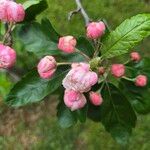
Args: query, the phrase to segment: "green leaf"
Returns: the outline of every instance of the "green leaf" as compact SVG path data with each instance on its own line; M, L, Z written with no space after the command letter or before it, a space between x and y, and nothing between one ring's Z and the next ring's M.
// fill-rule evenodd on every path
M120 25L112 32L108 35L108 39L107 37L103 42L102 53L103 58L110 58L121 55L127 53L135 46L146 37L150 35L150 14L140 14L126 20Z
M49 20L45 18L44 19L43 18L41 22L42 30L46 35L48 35L51 40L51 41L55 41L53 42L58 43L59 38L60 36L56 31Z
M49 30L51 30L51 33L54 32L55 35L55 30L52 29L52 26L50 26L51 29L49 29L48 32L45 32L45 26L43 26L43 22L42 21L42 25L38 23L34 22L32 23L28 23L20 25L17 26L14 32L14 37L22 42L25 48L28 52L32 52L39 57L41 57L45 55L55 55L60 54L60 52L57 48L57 44L54 40L53 42L51 37L54 36L50 34ZM48 25L47 23L47 27L48 29Z
M108 132L110 132L112 136L116 139L118 143L123 144L127 144L129 136L131 132L133 127L135 127L136 120L136 116L131 106L131 105L126 98L119 90L118 88L111 84L106 84L102 91L102 95L104 100L102 105L101 106L101 119L103 124Z
M81 109L75 111L77 117L80 122L82 123L86 122L87 113L88 107L88 105L85 105L87 106L83 106L85 107Z
M76 124L77 122L76 114L70 110L70 109L66 107L63 101L63 99L59 104L57 108L58 112L57 113L59 125L63 128L68 128Z
M89 40L84 37L79 37L77 40L77 48L81 51L83 52L90 57L92 57L94 53L94 51L95 51L93 46L92 45L92 44Z
M88 118L96 122L100 122L101 120L101 107L99 106L95 106L89 103L88 110Z
M6 104L10 105L8 106L16 107L23 106L27 104L29 104L40 101L49 94L53 93L56 90L61 86L62 82L62 81L64 77L68 71L68 70L63 71L62 68L58 68L53 78L49 79L50 80L42 79L40 78L36 70L33 70L30 72L25 76L16 84L14 86L11 90L6 99L5 100Z
M132 82L128 81L124 79L121 80L119 84L120 88L125 94L125 95L130 102L134 108L138 113L145 114L150 112L150 100L149 96L150 92L150 58L144 58L138 63L130 62L126 67L126 72L127 72L129 77L132 78L134 78L140 74L146 75L148 79L148 83L147 86L143 87L138 87Z
M148 86L144 87L139 87L135 86L135 84L133 82L122 79L120 82L119 87L120 85L120 89L122 89L122 91L125 95L126 97L130 102L133 107L137 112L141 114L145 114L150 112L150 100L149 96L150 92L150 88Z
M47 0L30 0L26 1L23 5L26 12L25 20L23 21L30 21L34 20L36 16L46 9L48 6L47 2L45 1Z

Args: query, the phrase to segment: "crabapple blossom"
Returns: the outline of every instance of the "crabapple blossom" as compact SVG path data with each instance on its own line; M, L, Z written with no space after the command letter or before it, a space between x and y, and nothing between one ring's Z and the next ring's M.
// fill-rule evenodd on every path
M57 64L54 57L50 56L45 56L45 57L41 59L37 67L38 68L38 72L41 78L46 79L51 78L55 72L57 67Z
M96 73L92 71L90 71L90 67L89 64L83 63L79 63L79 65L75 64L72 65L72 68L66 76L63 81L63 84L64 88L71 90L77 91L82 93L84 92L88 92L94 84L95 85L98 81L98 77Z
M1 0L0 5L0 20L7 22L20 22L24 20L25 15L25 11L22 5L20 4L18 4L15 2L7 0Z
M111 71L112 75L113 75L118 78L123 76L125 73L125 66L122 64L113 64L111 67Z
M105 24L101 21L99 22L92 22L88 24L87 29L87 33L86 33L88 38L92 39L96 39L100 37L104 34L105 28Z
M11 67L15 64L16 60L16 54L15 50L8 46L6 46L2 44L0 44L0 68L2 68L6 69Z
M136 61L136 62L140 61L141 57L139 53L137 52L132 52L130 55L132 61Z
M103 100L102 96L100 96L102 95L96 92L91 91L89 94L90 94L90 100L93 105L98 106L102 104Z
M80 109L84 107L87 101L85 97L82 93L72 90L65 90L64 99L64 101L65 105L73 111L78 110L76 109Z
M135 85L141 87L142 87L146 86L147 82L147 77L144 75L140 75L136 77L135 81Z
M68 53L72 53L75 52L75 47L77 43L75 38L72 36L63 36L65 37L60 37L59 39L58 48L64 52Z

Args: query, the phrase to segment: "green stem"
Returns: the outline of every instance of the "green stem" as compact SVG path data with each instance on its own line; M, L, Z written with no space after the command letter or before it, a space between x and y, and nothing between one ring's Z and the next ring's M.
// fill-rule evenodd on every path
M135 78L129 78L125 76L121 77L126 80L134 82L135 80Z
M10 34L14 24L12 23L10 23L8 29L5 34L3 38L2 43L5 44L5 42Z
M128 60L124 63L124 65L128 64L131 60L130 59Z
M101 45L100 40L94 41L95 43L95 51L93 57L93 58L97 56L99 52L100 48Z
M90 57L89 57L84 53L81 51L77 49L76 48L76 52L83 56L86 60L87 61L89 62L90 61Z
M62 63L57 63L57 66L67 65L71 65L73 63L71 62L60 62Z

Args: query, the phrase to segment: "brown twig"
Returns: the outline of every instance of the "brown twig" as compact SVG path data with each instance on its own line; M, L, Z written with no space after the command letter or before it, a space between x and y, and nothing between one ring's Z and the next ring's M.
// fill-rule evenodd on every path
M90 19L86 12L81 3L81 0L75 0L77 7L77 9L70 12L68 16L69 21L73 15L78 13L82 13L81 14L83 17L85 21L86 26L89 24L90 20Z

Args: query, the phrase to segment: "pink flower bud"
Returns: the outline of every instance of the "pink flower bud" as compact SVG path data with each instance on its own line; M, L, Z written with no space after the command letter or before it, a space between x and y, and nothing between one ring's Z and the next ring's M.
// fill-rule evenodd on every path
M132 61L136 61L136 62L140 61L141 57L139 53L137 52L132 52L130 55Z
M0 0L0 20L5 21L6 19L6 7L7 1L5 0Z
M63 84L64 88L76 91L81 92L81 93L89 91L93 85L95 85L98 81L98 77L96 73L92 71L89 70L90 68L88 64L82 63L82 64L80 63L78 67L76 64L76 68L73 64L73 67L66 76L63 81Z
M90 65L85 63L72 63L71 67L74 68L80 67L85 70L88 71L89 71L90 67Z
M112 75L113 75L118 78L123 76L125 73L125 66L122 64L113 64L111 67L111 71Z
M7 0L2 0L2 2L0 2L0 20L8 22L20 22L24 20L25 15L25 11L22 5L20 4L18 4L15 2Z
M64 102L67 107L68 107L73 111L80 109L84 107L87 101L86 100L85 96L79 92L78 92L71 90L65 90L64 98Z
M0 68L5 68L6 69L11 67L15 64L16 60L16 54L15 50L11 48L8 46L6 46L2 44L0 44Z
M90 100L93 105L98 106L102 104L103 100L101 94L94 92L91 91L90 94Z
M45 57L41 59L37 67L38 68L38 72L41 78L46 79L47 79L51 78L54 74L56 70L57 64L54 57L50 56L45 56Z
M105 28L105 24L101 21L99 22L93 22L88 24L87 29L87 37L91 39L96 39L100 37L104 34Z
M76 43L77 43L75 38L72 36L67 36L63 37L60 37L59 39L58 48L63 51L67 53L73 53L75 50Z
M105 68L103 67L99 67L98 71L99 75L103 75L105 72Z
M135 84L137 86L143 87L147 85L147 77L144 75L140 75L136 77Z

